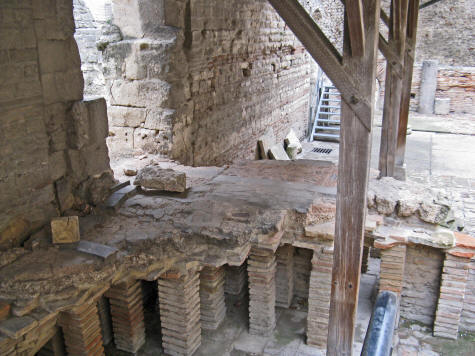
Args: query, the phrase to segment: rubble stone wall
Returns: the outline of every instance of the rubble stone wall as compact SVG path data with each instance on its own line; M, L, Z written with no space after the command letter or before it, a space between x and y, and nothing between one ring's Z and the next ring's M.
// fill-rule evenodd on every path
M104 180L112 181L104 138L95 133L107 131L107 119L104 102L98 101L83 105L82 115L74 116L72 110L73 103L83 99L83 80L77 44L74 39L74 26L72 0L51 0L46 4L42 1L9 1L0 3L0 61L2 68L0 77L0 249L17 246L52 217L90 198L91 189L94 185L98 194L102 191L98 183ZM82 117L85 121L92 120L91 131L81 131L86 127L74 121L74 117ZM92 154L97 158L92 164L88 159ZM102 131L96 125L102 125Z
M407 251L403 287L401 295L400 312L402 318L418 321L427 325L432 325L434 321L436 307L439 294L440 278L444 256L441 251L433 248L418 246L416 247L408 246Z

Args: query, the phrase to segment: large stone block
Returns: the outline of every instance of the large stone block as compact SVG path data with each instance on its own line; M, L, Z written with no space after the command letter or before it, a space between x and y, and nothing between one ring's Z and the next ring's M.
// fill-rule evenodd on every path
M89 132L90 142L94 144L104 144L109 132L108 128L107 107L106 101L102 98L97 99L85 101L88 110L89 126Z
M109 132L109 136L107 139L107 144L110 151L113 154L121 152L129 152L133 150L134 146L134 129L126 127L110 127Z
M147 110L144 108L139 108L120 106L110 106L108 110L109 119L111 126L124 127L130 127L134 128L138 127L145 122L147 114Z
M171 169L164 169L157 166L147 166L139 171L135 180L134 184L149 189L161 190L165 191L178 192L184 192L186 189L186 177L185 173L175 171Z
M122 33L125 38L140 38L153 35L156 31L157 27L164 24L164 20L163 1L147 0L140 1L118 0L113 2L113 12L114 24L120 28Z

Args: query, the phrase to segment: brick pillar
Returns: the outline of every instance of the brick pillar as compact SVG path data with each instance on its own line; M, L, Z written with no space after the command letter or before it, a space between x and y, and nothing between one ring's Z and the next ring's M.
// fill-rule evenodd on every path
M291 245L285 245L278 248L276 252L277 269L276 270L276 305L280 307L288 308L292 302L294 291L294 247Z
M445 257L441 280L440 292L434 325L434 336L444 337L452 339L457 339L460 320L464 303L465 292L468 276L470 259L466 258L453 256L447 253Z
M363 249L362 258L361 273L367 273L368 269L369 259L369 251L370 247L368 246L364 246Z
M103 344L108 345L112 341L113 337L112 326L112 322L110 310L110 305L109 300L103 296L98 300L97 305L98 311L103 339Z
M226 313L226 309L224 293L224 288L225 274L224 267L220 267L216 268L212 267L204 267L200 274L200 292L201 314L201 326L203 329L216 330L225 317Z
M240 266L226 266L225 269L226 276L225 285L225 293L232 295L239 295L247 293L245 288L247 281L247 270L246 263L244 263Z
M162 332L162 342L165 353L170 355L185 356L192 355L198 348L201 344L200 301L200 285L199 272L195 271L190 271L186 274L180 276L174 273L168 273L158 280L158 285L160 316Z
M53 336L41 350L37 353L37 356L66 356L66 354L64 346L63 336L60 328L58 326L57 329L54 335Z
M320 251L314 251L312 262L312 268L310 278L308 305L307 330L307 344L326 349L328 329L331 292L331 285L333 261L333 248L324 248Z
M406 245L398 245L388 249L381 250L380 279L379 291L391 291L395 293L400 297L402 291L405 267L406 255Z
M276 289L275 278L276 266L275 255L272 251L254 248L252 248L248 260L249 296L249 333L254 335L269 336L274 330L276 321L275 316L275 311Z
M145 330L143 308L143 299L141 282L137 280L130 280L112 286L106 294L109 299L115 345L117 349L135 354L145 342Z
M59 323L62 328L67 352L68 356L93 356L104 355L104 350L103 345L99 318L96 303L90 302L91 303L86 303L67 312L62 313L59 319Z

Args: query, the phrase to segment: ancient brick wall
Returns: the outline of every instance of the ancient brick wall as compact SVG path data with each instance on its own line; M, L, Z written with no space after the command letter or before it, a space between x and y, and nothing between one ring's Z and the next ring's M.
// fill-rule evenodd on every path
M112 152L122 153L138 150L169 155L187 164L198 165L224 164L237 159L255 158L257 138L271 125L281 141L291 127L301 136L305 136L308 123L308 105L310 86L310 57L266 0L228 1L179 0L158 1L142 0L132 5L122 0L113 0L113 22L122 30L123 40L108 44L104 51L104 71L110 108L110 126L111 136L108 141Z
M292 126L300 136L304 136L307 127L308 113L310 57L266 0L218 1L191 0L186 6L184 13L190 14L184 20L184 50L189 68L182 84L187 95L187 112L177 115L173 135L172 156L186 163L196 165L223 164L238 159L251 159L255 157L257 138L271 125L280 141Z
M407 250L405 270L401 302L400 309L401 317L411 320L415 320L428 325L433 324L439 293L440 277L444 256L441 251L433 248L417 246L417 248L408 246Z
M92 186L96 186L98 195L102 192L99 182L112 181L104 138L95 134L107 132L107 121L104 103L100 101L82 105L82 112L72 113L72 105L83 98L83 81L78 50L74 37L72 0L30 1L0 1L0 61L2 69L0 78L0 248L16 246L50 219L49 218L93 198L89 195ZM80 121L92 119L94 128L102 124L102 129L87 131L81 122L75 122L76 117ZM96 158L93 163L88 161L92 154Z

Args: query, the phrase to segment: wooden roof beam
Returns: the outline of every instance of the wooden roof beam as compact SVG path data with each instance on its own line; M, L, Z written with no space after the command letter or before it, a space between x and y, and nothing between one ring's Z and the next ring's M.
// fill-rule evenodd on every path
M365 98L360 95L361 91L353 75L349 74L342 62L342 57L323 32L307 12L297 0L269 0L269 2L275 9L300 41L338 89L344 102L348 104L357 115L358 118L369 132L371 129L371 110L369 102Z

